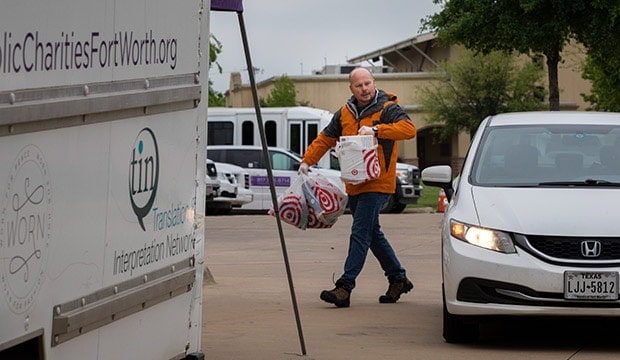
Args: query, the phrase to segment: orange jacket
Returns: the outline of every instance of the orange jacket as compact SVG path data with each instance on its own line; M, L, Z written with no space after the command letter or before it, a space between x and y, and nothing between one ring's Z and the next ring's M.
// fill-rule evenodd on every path
M314 141L309 145L302 160L309 165L315 165L325 153L335 146L340 136L357 135L360 127L377 125L378 154L381 172L378 178L358 184L345 183L347 194L354 195L366 192L394 193L396 188L396 165L398 153L398 140L412 139L416 134L416 128L406 113L397 103L396 95L377 89L374 102L358 112L354 96L350 98L345 105L334 114L329 124L322 130Z

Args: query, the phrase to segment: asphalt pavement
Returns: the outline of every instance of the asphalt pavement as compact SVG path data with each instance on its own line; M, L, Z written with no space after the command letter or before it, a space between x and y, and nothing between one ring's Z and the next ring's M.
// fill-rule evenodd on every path
M414 284L414 289L394 304L379 304L378 297L385 293L388 284L375 258L370 253L352 295L350 308L337 308L318 299L321 290L333 288L333 283L341 273L346 253L351 221L350 214L343 215L331 229L300 230L282 222L284 246L281 241L275 217L263 214L215 216L206 216L205 262L207 275L204 286L202 349L206 359L275 359L354 359L358 360L393 359L564 359L568 360L613 359L620 357L620 337L617 333L618 322L608 322L597 319L536 319L498 320L481 327L481 341L474 344L447 344L442 337L440 226L444 213L436 213L431 209L407 209L403 214L381 214L382 227ZM294 291L292 296L285 264L285 254L288 259ZM297 304L297 314L294 309L293 298Z

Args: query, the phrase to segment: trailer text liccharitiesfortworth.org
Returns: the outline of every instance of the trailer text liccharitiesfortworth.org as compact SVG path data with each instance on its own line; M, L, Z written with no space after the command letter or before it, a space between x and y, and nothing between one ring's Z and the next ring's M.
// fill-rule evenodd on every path
M133 31L123 31L115 32L111 38L105 38L99 31L92 31L84 38L79 37L74 31L62 32L53 40L45 39L43 35L37 31L29 32L22 36L17 36L10 32L4 32L0 44L0 72L4 74L26 72L35 72L86 69L166 64L172 69L176 69L178 40L174 38L158 38L153 35L153 30L147 30L142 37Z

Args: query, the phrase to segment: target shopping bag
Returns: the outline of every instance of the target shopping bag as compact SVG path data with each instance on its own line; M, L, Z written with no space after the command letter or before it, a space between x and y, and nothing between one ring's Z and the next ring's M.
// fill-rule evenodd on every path
M344 212L346 207L348 198L345 192L341 188L326 177L320 174L313 174L303 185L304 193L306 197L306 203L308 207L308 215L307 228L330 228Z
M341 188L326 177L319 174L313 174L309 175L299 174L288 189L278 198L278 211L280 219L289 224L304 230L308 228L329 228L336 222L338 217L344 213L348 199L346 194ZM275 211L270 209L269 214L275 216Z
M374 142L374 136L366 135L358 136L341 136L335 148L335 152L340 162L341 174L341 179L346 182L353 184L357 184L380 177L380 165L377 152L377 146Z

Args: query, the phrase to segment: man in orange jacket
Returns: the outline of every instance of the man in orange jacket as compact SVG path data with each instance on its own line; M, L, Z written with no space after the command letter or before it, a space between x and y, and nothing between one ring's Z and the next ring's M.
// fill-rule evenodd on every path
M396 166L398 151L398 140L412 139L416 133L416 128L404 110L399 106L395 95L376 88L374 78L369 70L362 68L355 68L349 75L351 97L342 108L337 111L330 122L310 145L305 153L299 171L307 175L309 166L316 164L325 153L335 146L340 136L363 135L374 135L377 139L379 160L381 171L379 177L359 184L345 184L353 220L349 242L349 248L342 275L336 282L334 289L321 291L320 299L340 307L348 307L350 303L350 295L356 284L355 280L362 270L369 248L378 260L389 282L388 290L378 298L381 303L395 303L403 293L409 292L413 287L390 244L381 229L379 221L379 211L396 189Z

